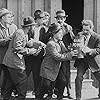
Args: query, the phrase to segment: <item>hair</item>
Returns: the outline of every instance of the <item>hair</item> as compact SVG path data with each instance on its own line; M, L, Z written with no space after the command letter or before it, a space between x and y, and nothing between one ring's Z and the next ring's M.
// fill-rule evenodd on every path
M43 12L45 16L51 17L49 16L51 15L47 12Z
M92 21L90 20L83 20L82 23L82 25L89 26L90 26L90 28L94 29L94 26Z
M56 12L56 14L63 13L65 14L65 11L64 10L60 10Z
M40 14L44 13L43 12L42 10L36 10L34 13L34 20L38 19Z
M50 35L51 33L51 37L52 37L62 29L59 24L52 23L50 27L49 25L48 33L49 32ZM56 30L53 30L53 27L55 27L55 25L59 25L60 28Z

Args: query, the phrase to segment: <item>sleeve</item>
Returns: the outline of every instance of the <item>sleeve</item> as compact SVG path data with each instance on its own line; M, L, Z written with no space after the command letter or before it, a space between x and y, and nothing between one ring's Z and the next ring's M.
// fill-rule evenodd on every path
M68 32L69 32L72 39L76 36L74 35L72 27L69 25L68 26Z
M9 44L9 41L7 41L4 39L0 39L0 46L5 46Z
M100 36L98 36L96 43L96 53L99 54L100 54Z
M5 46L9 44L9 40L5 39L2 35L2 31L0 29L0 46Z
M67 53L62 54L59 52L58 51L55 45L56 44L50 43L47 44L47 49L53 58L58 61L65 61L70 59L69 56L71 57L71 54L69 53L65 54Z
M14 50L12 50L16 53L18 53L23 55L30 54L31 50L31 49L30 49L26 47L26 41L24 37L23 38L23 34L21 34L17 32L16 32L14 40L14 48L13 46ZM36 49L32 49L33 50L34 50Z

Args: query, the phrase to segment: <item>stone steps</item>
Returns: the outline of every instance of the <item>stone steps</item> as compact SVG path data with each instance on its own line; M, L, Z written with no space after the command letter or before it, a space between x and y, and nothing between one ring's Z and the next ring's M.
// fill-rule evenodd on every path
M84 88L88 89L86 88L91 88L92 86L92 84L93 80L91 79L84 79L82 83L82 88L86 89ZM71 87L72 89L75 88L75 81L73 81L75 80L71 81Z
M86 75L84 75L84 80L83 81L82 88L91 88L92 86L92 84L93 80L91 79L86 79ZM77 70L71 70L71 87L74 88L75 88L75 79L77 74Z

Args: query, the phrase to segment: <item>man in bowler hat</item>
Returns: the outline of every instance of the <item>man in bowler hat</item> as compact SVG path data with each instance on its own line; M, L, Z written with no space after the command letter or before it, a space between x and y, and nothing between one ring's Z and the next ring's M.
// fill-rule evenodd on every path
M45 45L42 40L43 35L45 31L45 29L43 25L44 15L43 11L41 10L36 10L34 13L34 19L36 24L34 30L33 31L34 35L32 39L37 42L41 42L41 44L43 44L41 51L39 54L40 55L34 56L32 56L26 57L26 66L27 70L26 68L27 76L29 76L31 71L32 71L34 86L34 90L33 91L35 94L38 90L40 82L40 74L39 76L40 72L40 69L41 63L43 59L43 56L45 52L45 46L43 45Z
M5 64L5 65L7 69L7 70L6 74L8 75L7 80L6 86L5 87L3 91L3 96L4 100L9 100L11 96L12 90L13 92L13 87L15 87L17 91L18 97L17 95L16 100L25 100L27 88L27 79L25 71L25 65L24 56L27 55L37 55L37 52L38 50L34 48L30 48L26 47L28 40L28 34L26 34L30 31L28 30L33 30L34 28L35 23L33 18L29 16L25 18L24 17L23 22L22 29L18 29L14 34L11 41L10 41L8 49L5 55L3 60L3 64Z
M65 46L66 46L67 49L69 45L73 42L74 34L73 35L72 27L66 23L65 24L66 18L69 16L67 15L66 14L64 10L59 10L56 12L56 16L55 16L57 23L59 23L63 30L63 36L64 34L62 41L63 41ZM71 75L70 70L70 60L66 60L68 61L62 61L61 68L60 70L62 70L64 75L65 75L66 79L66 85L65 85L67 89L67 94L68 94L67 98L72 99L71 95L70 94L70 90L71 86L70 81L70 73ZM56 84L55 93L56 94L57 93L57 89L60 85L61 84Z
M3 69L3 82L0 83L2 83L1 90L1 95L2 93L3 88L4 89L6 82L5 78L6 76L5 77L6 73L5 75L6 69L6 68L4 64L3 65L3 60L6 52L8 48L9 43L13 34L17 29L17 26L14 24L13 23L12 19L13 15L11 11L7 10L6 8L2 8L1 10L0 8L0 76Z
M62 72L60 70L61 66L60 66L62 61L64 61L72 59L72 55L73 57L77 52L75 53L74 51L68 52L67 48L64 45L62 41L63 35L63 31L60 25L58 24L53 23L49 28L49 30L51 34L51 40L47 43L46 50L46 54L41 65L40 74L41 78L41 82L39 90L37 94L36 93L37 100L42 100L44 95L44 94L48 93L49 96L45 99L48 100L50 100L52 97L52 92L55 86L56 79L59 84L60 82L60 86L58 88L59 92L57 96L57 99L60 100L63 98L63 93L65 85L65 81L66 81L65 77L62 77Z

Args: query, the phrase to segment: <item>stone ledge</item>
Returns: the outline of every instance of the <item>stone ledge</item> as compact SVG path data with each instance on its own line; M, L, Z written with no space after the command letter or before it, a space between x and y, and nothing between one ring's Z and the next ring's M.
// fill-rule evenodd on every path
M84 79L82 83L82 88L91 88L92 86L92 84L93 80L91 79ZM75 88L75 80L71 80L71 87L74 88Z

